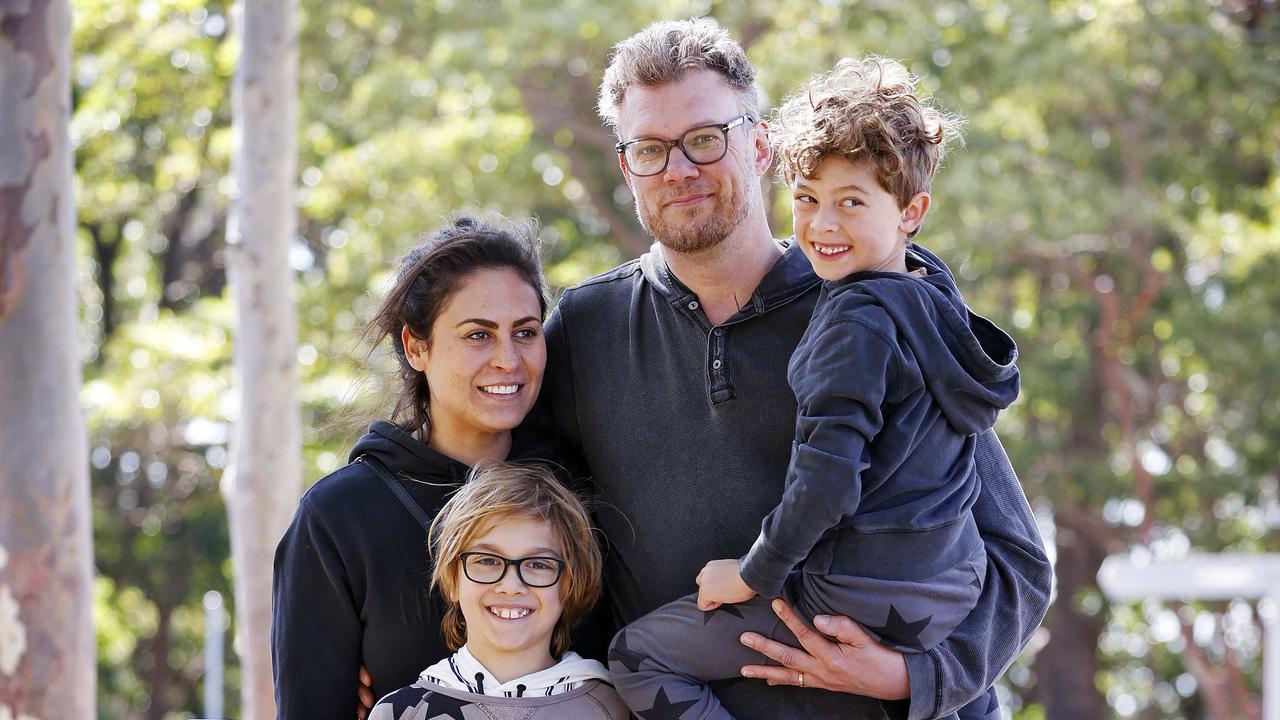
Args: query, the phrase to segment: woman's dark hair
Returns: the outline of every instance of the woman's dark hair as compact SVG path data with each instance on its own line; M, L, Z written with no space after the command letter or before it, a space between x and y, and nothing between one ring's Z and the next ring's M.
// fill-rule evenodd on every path
M482 220L463 214L443 228L422 237L421 242L403 257L393 286L375 311L364 332L364 337L372 340L370 354L389 336L397 359L400 383L391 419L407 432L420 431L424 443L430 436L429 391L426 376L409 365L401 333L406 325L412 335L430 345L432 325L469 273L485 269L508 269L524 279L538 294L541 314L544 319L547 307L545 281L541 269L536 224L532 221L518 223L499 216L493 220Z

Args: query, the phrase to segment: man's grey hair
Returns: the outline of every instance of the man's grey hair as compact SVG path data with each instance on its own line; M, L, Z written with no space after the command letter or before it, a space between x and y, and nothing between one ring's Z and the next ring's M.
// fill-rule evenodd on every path
M657 22L617 44L604 76L599 95L598 112L604 123L617 133L619 107L630 87L655 87L681 80L688 71L703 69L716 72L738 93L740 110L760 120L760 93L755 84L756 72L739 43L732 39L727 31L711 18L693 18L686 20Z

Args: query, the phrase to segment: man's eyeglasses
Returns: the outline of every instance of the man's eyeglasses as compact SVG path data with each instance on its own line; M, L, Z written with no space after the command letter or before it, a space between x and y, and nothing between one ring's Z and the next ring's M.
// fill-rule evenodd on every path
M494 554L482 552L464 552L460 554L464 575L472 581L481 584L495 584L501 581L510 566L514 566L521 582L530 587L541 588L553 586L559 581L566 561L552 557L529 557L517 559L510 559Z
M728 140L728 131L744 123L755 123L750 115L742 115L725 123L699 127L688 130L676 140L665 140L657 138L643 138L617 143L615 149L622 157L628 171L633 175L642 177L657 175L667 168L671 149L678 146L689 161L697 165L708 165L720 160L727 154Z

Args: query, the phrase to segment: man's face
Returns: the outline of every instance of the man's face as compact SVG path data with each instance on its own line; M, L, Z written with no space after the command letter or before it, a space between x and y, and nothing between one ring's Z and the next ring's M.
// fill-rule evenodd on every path
M688 254L716 246L738 228L752 207L762 204L758 178L768 167L771 155L764 132L746 123L728 131L728 151L722 160L706 165L694 165L678 147L672 147L666 169L655 176L637 177L621 167L636 201L637 214L644 228L667 249ZM673 141L692 128L728 122L741 114L736 93L716 72L695 69L676 82L654 87L630 87L619 109L618 129L623 142L646 137Z

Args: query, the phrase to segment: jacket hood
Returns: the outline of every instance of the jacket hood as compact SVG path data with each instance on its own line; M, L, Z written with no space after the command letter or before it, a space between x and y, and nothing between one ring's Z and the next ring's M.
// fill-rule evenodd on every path
M548 668L499 684L494 677L470 652L465 644L455 654L432 665L422 672L419 679L452 689L495 697L521 697L555 695L575 689L587 680L597 679L608 682L610 678L603 664L595 660L585 659L571 651L566 652L558 663Z
M972 312L965 304L955 284L951 272L938 257L914 243L907 249L908 268L924 270L924 276L876 272L858 273L829 285L828 293L861 292L871 296L892 318L904 343L915 356L926 385L950 423L959 431L970 434L982 432L992 427L999 412L1016 400L1021 382L1016 366L1017 350L1013 339L991 321Z
M369 427L367 433L353 446L348 462L353 462L362 455L369 455L381 461L393 475L437 486L459 486L464 483L470 468L465 464L453 459L426 445L393 423L385 420L376 420ZM511 448L507 460L546 460L556 457L554 442L536 428L526 428L522 426L513 431Z
M434 485L462 485L469 469L467 465L452 459L424 444L394 424L384 420L377 420L370 425L367 433L356 443L350 454L349 461L353 462L362 455L369 455L382 462L393 475L407 477Z

